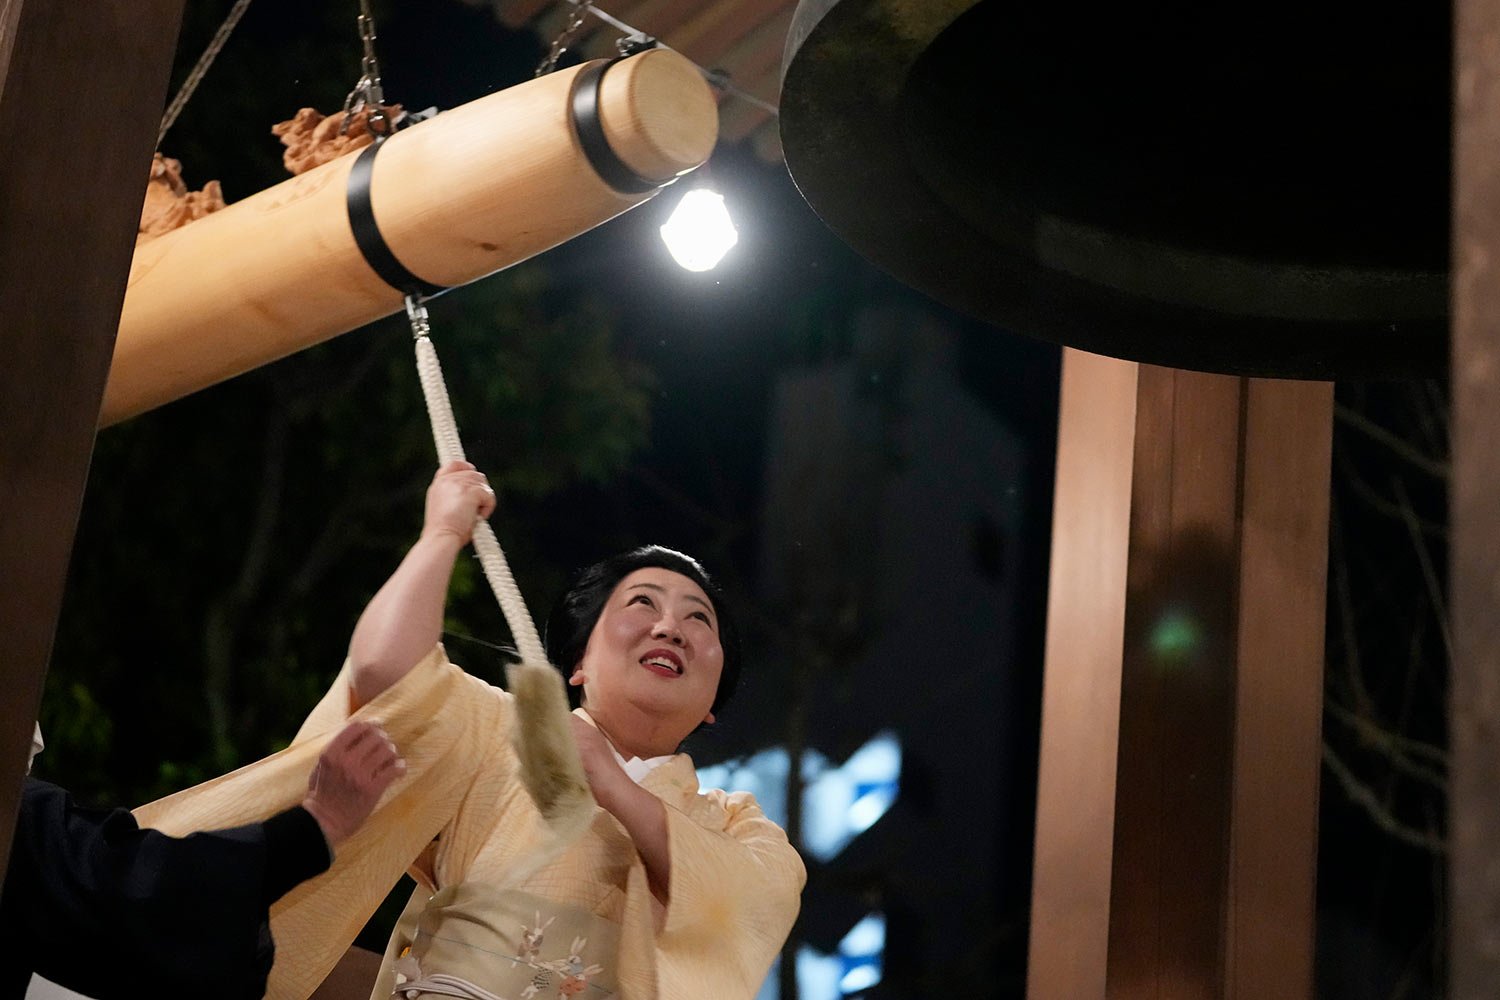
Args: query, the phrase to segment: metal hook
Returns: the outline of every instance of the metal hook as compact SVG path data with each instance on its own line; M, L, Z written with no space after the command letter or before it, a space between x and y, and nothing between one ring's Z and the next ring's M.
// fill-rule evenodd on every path
M658 39L643 32L637 32L634 34L620 37L616 41L616 48L619 54L624 57L630 56L659 47L660 43Z
M422 298L417 295L410 294L405 297L405 309L411 328L414 340L430 339L430 325L428 312Z

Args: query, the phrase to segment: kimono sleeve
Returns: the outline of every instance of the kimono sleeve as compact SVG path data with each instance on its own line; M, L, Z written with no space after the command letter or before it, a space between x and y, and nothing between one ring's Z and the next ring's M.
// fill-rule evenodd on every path
M271 910L271 931L278 945L266 995L273 1000L297 1000L310 994L336 962L394 883L453 816L482 766L494 766L486 747L505 728L502 693L450 664L439 646L395 685L350 715L348 664L287 749L264 760L134 811L141 824L175 835L255 821L300 802L317 756L349 717L382 722L407 764L406 774L388 789L364 826L340 847L330 871L293 889Z
M800 909L800 895L806 881L806 867L780 827L766 817L750 794L711 791L704 797L722 807L725 817L722 829L708 828L668 804L667 811L671 864L671 896L657 941L659 985L663 999L711 996L725 1000L753 997L788 935Z

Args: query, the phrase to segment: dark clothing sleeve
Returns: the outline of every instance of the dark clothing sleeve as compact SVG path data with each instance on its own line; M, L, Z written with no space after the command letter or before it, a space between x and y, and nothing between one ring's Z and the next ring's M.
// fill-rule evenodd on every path
M297 885L328 870L333 859L332 852L317 821L300 805L273 816L262 825L266 848L266 863L260 904L266 909Z
M258 998L263 995L273 953L268 924L268 905L298 883L327 869L332 858L317 822L298 806L263 823L178 838L139 828L129 811L83 809L60 787L27 778L0 905L0 937L15 960L0 976L0 998L22 997L33 970L49 980L99 1000L170 995Z

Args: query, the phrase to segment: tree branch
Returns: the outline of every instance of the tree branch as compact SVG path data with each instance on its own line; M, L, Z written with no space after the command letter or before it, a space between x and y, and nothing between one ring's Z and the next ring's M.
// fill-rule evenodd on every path
M1380 829L1401 842L1439 856L1446 856L1448 849L1445 838L1428 831L1419 830L1403 822L1379 802L1373 791L1363 784L1337 755L1328 742L1324 740L1322 753L1324 763L1333 774L1351 801L1360 807Z
M1448 790L1446 771L1448 761L1446 753L1441 748L1394 733L1367 717L1362 716L1330 700L1326 707L1331 717L1353 730L1364 744L1378 750L1398 771L1432 786L1446 795ZM1427 766L1412 760L1413 756L1425 758L1437 766Z
M203 627L204 689L215 766L224 770L234 766L236 753L231 734L230 690L240 625L244 612L262 585L280 515L286 456L287 424L279 403L273 403L268 419L259 480L260 490L243 550L239 573L229 592L211 602Z
M1394 454L1421 471L1445 481L1449 478L1449 462L1431 459L1399 436L1371 421L1362 414L1343 404L1335 404L1335 415L1338 420L1364 434L1372 440L1384 445Z
M1357 710L1362 715L1373 715L1373 701L1364 682L1362 670L1358 631L1356 627L1347 561L1344 555L1345 544L1341 519L1335 506L1331 520L1334 556L1332 560L1334 590L1339 610L1339 622L1343 643L1345 672Z
M1452 639L1448 623L1445 596L1424 537L1417 523L1416 516L1404 486L1399 478L1393 477L1393 484L1403 516L1421 567L1430 602L1437 620L1447 662L1453 663Z
M1341 452L1336 457L1341 481L1348 485L1355 495L1373 510L1385 516L1405 521L1406 517L1399 504L1383 497L1360 476L1353 463ZM1418 517L1417 522L1423 530L1445 539L1449 537L1448 525ZM1416 517L1415 512L1410 515Z

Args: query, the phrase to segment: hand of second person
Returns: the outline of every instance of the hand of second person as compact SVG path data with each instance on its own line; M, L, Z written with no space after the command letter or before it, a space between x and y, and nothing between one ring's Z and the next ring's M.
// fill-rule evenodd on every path
M597 728L578 716L574 715L569 717L574 737L591 791L599 805L609 811L613 811L612 806L618 791L633 784L617 759L609 741Z
M354 833L369 816L384 791L406 770L406 765L382 727L369 721L354 721L345 726L323 751L309 780L308 790L302 804L318 823L331 847L335 847Z
M465 461L455 461L444 464L437 472L427 492L423 536L443 535L453 537L463 545L470 541L477 520L489 517L494 511L496 503L495 495L486 478L474 465Z

